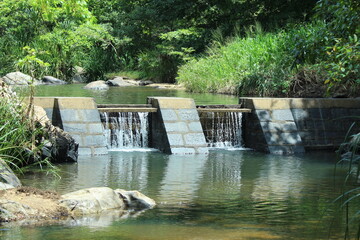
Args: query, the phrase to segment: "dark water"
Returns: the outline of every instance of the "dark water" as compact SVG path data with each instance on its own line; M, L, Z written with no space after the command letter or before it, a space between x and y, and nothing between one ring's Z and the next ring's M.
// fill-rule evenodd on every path
M127 218L122 218L115 215L92 216L49 226L5 227L0 233L1 239L122 239L126 240L201 239L341 239L343 232L341 225L342 219L331 202L339 193L342 181L338 181L338 175L334 173L334 154L321 153L298 156L281 156L269 155L248 151L234 151L216 150L207 155L180 156L163 154L158 152L111 152L108 156L80 157L78 164L60 164L62 179L52 178L43 174L32 174L23 176L22 180L24 184L46 189L55 190L63 193L87 187L107 186L113 188L136 189L155 199L158 205L152 209Z
M168 89L164 89L149 87L112 87L108 90L103 91L82 89L86 84L73 84L69 85L63 85L49 86L45 85L36 87L36 96L52 96L75 97L93 97L98 104L107 104L111 103L116 104L142 104L146 103L147 97L150 96L178 97L193 98L198 105L203 104L237 104L238 100L236 96L213 94L203 94L189 93L182 90Z

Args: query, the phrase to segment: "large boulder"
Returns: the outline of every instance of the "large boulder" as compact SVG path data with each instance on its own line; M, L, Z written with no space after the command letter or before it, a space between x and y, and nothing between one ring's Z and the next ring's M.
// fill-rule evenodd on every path
M106 81L106 84L110 86L121 87L132 86L136 85L135 84L128 82L130 81L126 81L121 77L115 77L114 79Z
M114 190L123 200L126 205L127 208L136 209L144 209L153 208L156 204L154 200L148 197L136 190L128 191L121 189L118 189Z
M43 83L47 85L60 85L67 84L66 82L57 78L50 76L44 76L42 80Z
M69 216L73 219L83 220L84 225L91 225L99 217L106 220L106 225L111 224L113 219L124 218L137 215L141 213L143 209L155 206L155 201L136 191L126 191L121 189L113 190L107 187L100 187L84 189L69 193L60 196L54 192L42 190L30 187L21 187L12 189L0 191L0 223L12 221L23 220L26 225L34 220L66 220ZM134 203L140 198L149 203L143 204ZM95 217L95 219L90 218Z
M96 188L90 188L77 191L66 194L61 196L60 204L66 208L74 215L81 215L99 213L107 210L116 209L124 209L125 207L124 202L115 191L107 187L98 187Z
M0 189L7 189L21 186L21 183L17 176L14 173L9 167L6 163L5 161L0 158Z
M9 85L27 85L31 84L32 80L32 77L23 73L19 72L12 72L7 74L2 78L5 83ZM34 84L37 85L41 83L38 80L34 79Z
M34 106L34 115L35 121L41 124L45 129L49 137L49 141L45 143L42 149L42 153L44 157L50 157L52 162L76 162L78 157L78 144L71 135L64 131L58 127L53 126L51 122L47 116L45 111L42 107L38 106Z
M84 89L97 90L108 90L109 88L109 86L104 82L106 81L100 80L96 81L95 81L88 84L84 87Z

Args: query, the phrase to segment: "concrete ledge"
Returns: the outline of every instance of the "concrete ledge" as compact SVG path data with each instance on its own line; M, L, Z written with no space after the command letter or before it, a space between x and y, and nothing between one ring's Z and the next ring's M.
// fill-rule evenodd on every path
M241 97L239 103L243 106L241 107L249 106L250 109L271 109L273 110L278 109L301 108L299 109L318 108L355 108L360 109L360 99L356 98L357 99L343 98L253 98Z
M241 108L197 108L197 111L200 112L242 112L247 113L251 112L251 109Z
M101 112L157 112L157 108L99 108L97 109Z

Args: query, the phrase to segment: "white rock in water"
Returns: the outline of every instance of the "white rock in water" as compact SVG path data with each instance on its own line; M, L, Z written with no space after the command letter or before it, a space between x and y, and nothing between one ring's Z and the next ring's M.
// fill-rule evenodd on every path
M124 202L115 191L107 187L99 187L95 188L91 188L80 190L66 194L61 196L60 204L65 207L74 215L83 215L88 214L99 213L106 210L115 209L124 209L125 207Z
M84 89L99 90L105 90L109 89L109 86L104 82L106 81L100 80L96 81L95 81L88 84L84 87Z

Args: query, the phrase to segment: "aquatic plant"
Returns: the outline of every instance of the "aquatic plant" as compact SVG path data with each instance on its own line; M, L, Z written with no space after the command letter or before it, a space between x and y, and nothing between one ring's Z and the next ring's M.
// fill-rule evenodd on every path
M345 228L344 239L353 239L354 235L358 239L360 239L360 223L359 219L360 211L358 205L360 198L360 185L359 187L360 179L360 133L350 134L353 129L355 125L354 123L350 128L344 142L341 145L337 152L339 157L339 161L337 162L337 166L340 164L345 164L347 167L347 173L344 180L343 192L334 202L340 202L341 209L344 210L345 216ZM359 224L353 224L357 222Z

